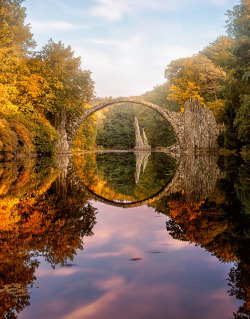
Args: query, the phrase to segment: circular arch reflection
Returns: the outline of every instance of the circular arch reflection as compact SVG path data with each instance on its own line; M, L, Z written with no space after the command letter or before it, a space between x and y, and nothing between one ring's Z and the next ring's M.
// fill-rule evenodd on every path
M153 194L142 199L136 200L135 201L129 200L110 199L103 196L99 194L88 185L88 182L86 182L86 176L82 177L82 173L80 170L81 165L76 163L77 161L73 159L73 165L74 171L78 180L83 186L85 190L93 199L108 205L125 208L131 208L149 204L154 201L159 200L162 196L166 196L177 190L180 178L179 165L180 165L179 160L177 160L173 174L170 177L163 186L162 186L155 192ZM165 156L175 160L174 158L164 153L160 153ZM93 152L88 153L93 156ZM102 154L106 152L101 152L98 154ZM138 153L136 152L129 152L132 153ZM95 152L94 154L96 154L99 152ZM161 154L156 152L155 154ZM142 153L144 152L139 152Z

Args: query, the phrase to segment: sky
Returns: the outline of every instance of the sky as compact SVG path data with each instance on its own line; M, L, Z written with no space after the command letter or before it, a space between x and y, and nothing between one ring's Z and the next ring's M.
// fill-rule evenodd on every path
M164 73L166 67L172 60L196 54L219 36L226 33L226 11L231 9L238 4L238 0L41 0L27 0L23 3L27 10L27 21L31 26L31 30L37 43L37 51L46 44L51 37L55 42L62 41L66 46L70 45L76 56L82 56L82 68L92 72L92 78L95 82L95 92L98 97L111 97L138 95L142 94L165 82Z

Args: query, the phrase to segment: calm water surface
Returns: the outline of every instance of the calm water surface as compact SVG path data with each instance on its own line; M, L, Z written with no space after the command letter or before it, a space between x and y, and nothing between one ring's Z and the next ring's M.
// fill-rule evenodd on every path
M167 318L171 319L180 318L216 318L249 318L249 255L247 249L249 245L249 224L250 182L247 161L237 157L199 156L187 156L175 159L163 153L104 152L100 153L88 152L74 157L29 159L24 159L14 162L1 162L0 167L0 235L1 241L0 282L0 317L5 318L61 318L66 319L91 318Z

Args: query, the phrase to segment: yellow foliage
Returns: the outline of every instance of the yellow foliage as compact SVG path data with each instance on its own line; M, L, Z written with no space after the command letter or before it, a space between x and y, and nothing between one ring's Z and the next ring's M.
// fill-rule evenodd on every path
M12 231L15 226L20 220L21 217L18 214L17 210L13 209L19 202L19 198L15 198L10 200L9 199L5 200L0 200L0 232L5 231Z
M189 99L198 99L202 105L205 101L217 100L217 94L220 88L220 84L226 77L226 73L220 68L215 66L206 56L202 55L198 55L183 59L175 60L170 63L165 71L165 75L169 80L170 87L169 91L170 93L167 99L178 103L182 112L185 102Z
M218 255L220 259L227 263L237 259L236 253L238 244L230 241L226 244L224 241L222 246L221 241L217 242L217 238L222 237L224 233L226 234L230 233L232 226L227 219L222 218L219 210L216 205L207 209L202 205L206 202L204 201L194 204L187 203L184 194L176 200L171 200L167 203L170 209L170 215L184 232L185 239L205 247L209 247L209 250L212 250L214 254ZM220 196L212 198L217 201L221 201Z
M188 80L179 79L175 79L173 84L171 85L169 89L170 93L168 97L169 100L176 101L181 107L181 114L183 111L185 102L189 99L198 99L200 103L204 103L204 98L200 95L201 89L201 87L197 84Z
M226 101L224 100L218 99L212 102L208 102L207 101L206 106L212 110L217 120L219 120L219 113L224 109Z

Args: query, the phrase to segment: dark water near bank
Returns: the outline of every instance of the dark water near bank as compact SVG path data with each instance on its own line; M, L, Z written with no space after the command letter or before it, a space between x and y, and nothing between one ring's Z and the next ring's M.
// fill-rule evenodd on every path
M0 318L61 318L66 319L91 318L129 318L208 319L249 318L249 299L250 293L249 258L250 182L248 161L235 156L222 157L214 156L186 156L175 159L163 153L131 152L87 153L72 157L28 159L0 163Z

